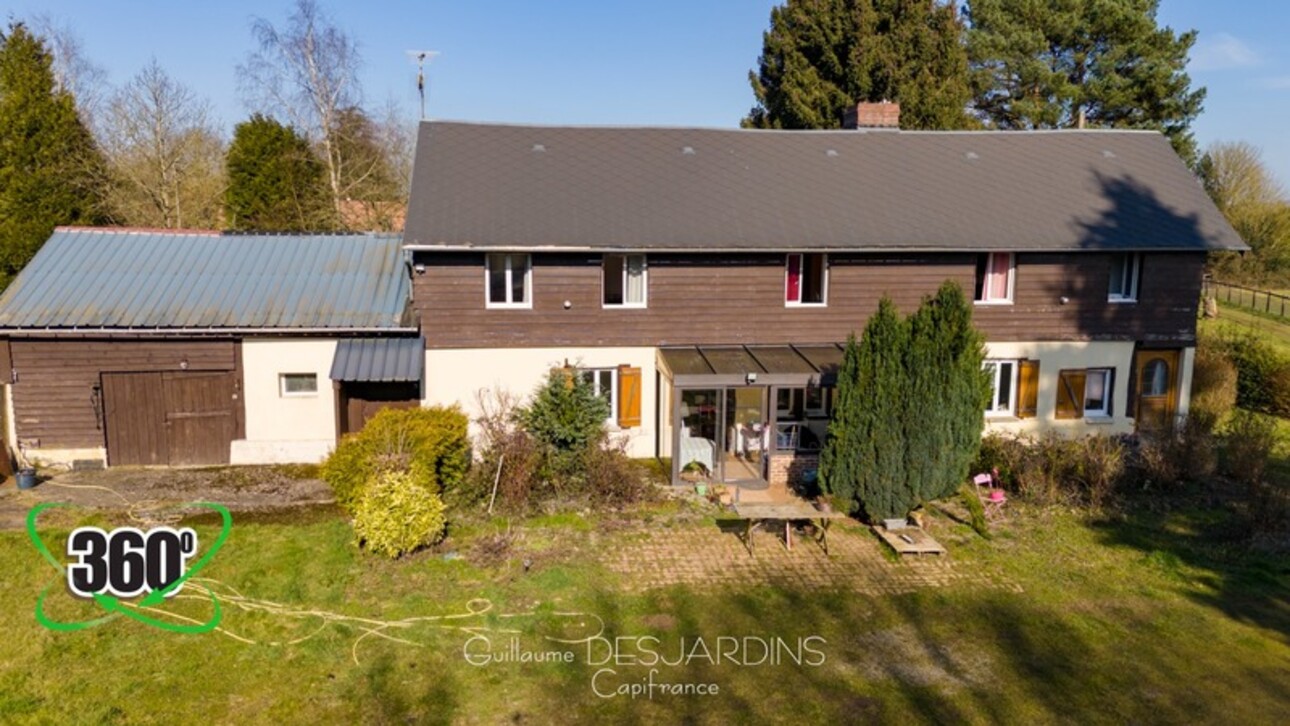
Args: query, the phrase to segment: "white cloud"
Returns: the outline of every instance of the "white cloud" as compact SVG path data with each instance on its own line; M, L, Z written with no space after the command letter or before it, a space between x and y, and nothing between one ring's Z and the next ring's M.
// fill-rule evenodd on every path
M1269 90L1290 90L1290 75L1283 75L1281 76L1272 76L1259 79L1258 85Z
M1242 40L1228 33L1220 32L1207 39L1203 34L1193 49L1190 57L1189 70L1196 71L1206 71L1223 70L1248 67L1258 65L1261 61L1258 53Z

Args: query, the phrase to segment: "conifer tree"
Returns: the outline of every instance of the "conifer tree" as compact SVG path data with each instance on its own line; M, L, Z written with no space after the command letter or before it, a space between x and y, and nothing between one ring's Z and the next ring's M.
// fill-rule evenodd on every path
M838 370L836 382L837 397L828 427L825 445L821 450L818 480L823 491L847 503L853 511L857 502L856 495L862 462L857 454L864 444L859 437L859 415L861 407L858 400L860 379L860 355L856 337L853 332L848 337L842 362Z
M1196 151L1190 125L1202 109L1205 89L1192 90L1186 68L1188 51L1196 40L1196 31L1177 33L1156 23L1159 0L968 0L966 12L971 26L968 36L976 109L990 125L1003 129L1071 128L1076 126L1157 129L1169 136L1178 154L1190 164L1194 162Z
M57 225L91 225L103 222L104 162L91 136L78 115L73 97L55 84L51 56L41 40L19 23L10 25L7 33L0 33L0 289L30 260Z
M973 123L966 110L971 97L966 49L962 42L964 27L952 3L935 0L791 0L773 9L757 70L749 74L757 103L743 123L747 127L797 129L839 128L845 110L858 102L890 100L901 104L901 127L908 129L958 129Z
M313 153L307 141L292 128L260 114L254 114L250 119L237 125L226 159L228 186L225 196L226 219L232 228L242 230L281 231L325 230L336 227L336 219L328 194L323 166Z

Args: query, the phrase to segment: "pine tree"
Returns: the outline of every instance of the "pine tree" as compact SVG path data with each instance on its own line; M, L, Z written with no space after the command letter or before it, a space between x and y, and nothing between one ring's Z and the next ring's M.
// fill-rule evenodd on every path
M233 229L271 231L331 229L337 224L328 194L323 166L310 149L308 142L293 129L263 115L255 114L248 120L237 125L226 158L228 185L225 196L226 217Z
M7 34L0 32L0 287L4 287L33 256L58 225L91 225L103 222L103 199L104 163L92 137L79 118L73 97L65 90L57 89L52 69L52 57L42 42L20 24L11 24Z
M1168 135L1181 158L1194 164L1196 151L1190 125L1202 109L1205 89L1192 90L1185 69L1188 51L1196 40L1196 31L1180 33L1156 25L1158 0L968 0L966 12L969 20L968 45L972 68L975 108L990 125L1003 129L1070 128L1083 124L1093 127L1157 129Z
M861 101L889 100L901 103L901 127L908 129L958 129L973 123L965 111L971 96L966 49L961 41L965 30L952 2L932 0L789 0L771 11L770 29L764 33L758 69L748 75L758 103L743 122L746 127L800 129L839 128L846 109Z

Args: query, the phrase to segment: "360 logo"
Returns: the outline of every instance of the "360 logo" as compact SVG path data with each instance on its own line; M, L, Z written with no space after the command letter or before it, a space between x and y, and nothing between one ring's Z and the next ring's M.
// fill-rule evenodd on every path
M63 503L48 502L32 507L27 518L27 531L38 552L59 572L60 577L42 590L36 602L36 618L43 626L56 631L76 631L96 626L122 615L161 629L184 633L203 633L215 629L223 616L217 597L207 589L213 608L212 616L204 623L186 624L151 617L143 611L159 605L180 591L186 582L209 563L228 537L232 523L230 511L222 505L197 501L190 505L214 510L221 515L222 528L208 550L189 567L188 562L198 551L197 534L190 528L156 527L145 532L133 527L121 527L108 532L96 527L78 527L67 537L66 554L74 563L66 567L53 555L40 536L36 524L40 512ZM76 622L56 621L47 615L44 604L50 588L62 581L75 596L93 599L105 612L102 617ZM120 600L145 595L134 607Z

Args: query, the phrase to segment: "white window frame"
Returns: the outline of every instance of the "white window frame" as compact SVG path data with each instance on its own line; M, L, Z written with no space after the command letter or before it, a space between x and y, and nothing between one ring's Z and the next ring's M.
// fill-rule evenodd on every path
M609 413L606 419L606 424L616 428L618 420L619 386L618 368L611 368L607 367L597 368L578 368L578 373L584 377L590 375L593 392L598 396L602 395L600 379L602 373L608 373L610 382L610 394L608 399Z
M1119 253L1113 256L1127 258L1129 262L1127 269L1129 276L1128 294L1110 292L1110 284L1113 280L1108 280L1108 302L1117 303L1134 303L1138 301L1141 270L1141 253Z
M279 389L280 397L287 398L294 398L315 397L319 395L318 386L318 374L313 372L289 372L289 373L279 373ZM310 391L287 391L287 379L290 377L312 377L314 384L314 390Z
M784 269L784 292L783 296L785 307L826 307L828 303L829 282L830 268L828 253L788 253L785 260ZM795 302L788 297L789 285L790 259L795 256L801 258L799 262L799 273L804 280L805 274L805 257L814 254L819 254L822 259L821 302L801 302L802 294L805 287L799 279L798 298Z
M1016 270L1016 254L1011 252L986 252L987 259L985 273L986 277L982 285L982 298L973 301L977 305L1012 305L1014 301ZM994 255L1007 255L1008 259L1007 286L1006 298L1002 299L990 298L988 282L991 261Z
M992 368L992 386L990 406L985 412L986 418L1015 417L1018 395L1019 359L987 359L983 364L983 368ZM1001 371L1004 364L1011 365L1011 370L1009 377L1009 400L1006 408L999 409L999 385L1001 377Z
M534 272L531 255L526 253L497 252L485 254L484 287L486 309L531 309L533 297L533 280ZM506 261L505 279L508 300L504 302L492 302L491 297L491 263L494 255L503 255ZM516 302L510 299L513 288L513 257L524 256L526 263L526 273L524 283L524 301Z
M1109 418L1113 394L1112 386L1114 379L1111 368L1091 368L1085 370L1083 413L1086 418ZM1103 379L1103 402L1101 408L1091 409L1088 406L1089 379L1095 375L1101 375Z
M601 292L602 308L611 309L645 309L648 305L648 257L644 254L606 253L602 255L602 287ZM611 256L623 257L622 276L622 287L624 302L619 304L605 303L605 259ZM642 300L638 302L626 302L630 266L628 260L638 256L641 260Z

